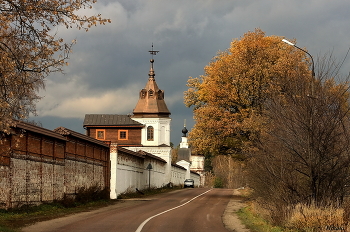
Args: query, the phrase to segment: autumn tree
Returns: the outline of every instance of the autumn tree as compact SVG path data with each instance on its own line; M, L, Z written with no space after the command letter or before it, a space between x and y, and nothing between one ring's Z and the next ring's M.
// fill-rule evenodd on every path
M306 78L310 77L309 61L305 53L281 42L282 37L274 36L266 36L262 30L257 29L253 32L247 32L242 38L233 40L229 49L219 53L205 68L205 74L196 78L190 77L188 81L188 89L185 93L184 101L186 106L193 107L195 125L189 135L189 140L193 148L203 154L210 154L214 155L223 154L242 159L242 155L247 148L251 148L263 128L265 121L263 114L265 101L273 95L277 95L284 91L289 82L294 79L295 73L301 74Z
M96 24L104 24L110 20L104 19L99 15L89 16L84 16L79 14L79 9L91 8L95 0L1 0L0 3L0 131L7 133L10 126L14 123L13 119L22 119L27 118L30 112L35 113L35 103L40 98L37 93L39 89L44 88L44 80L52 72L62 71L74 42L66 42L56 34L58 27L62 27L70 28L74 27L85 30Z
M172 147L171 154L171 162L172 164L176 164L178 157L178 152L180 147L178 144L178 146L174 148L175 147Z
M188 82L189 89L185 94L185 105L193 107L196 123L190 135L190 142L197 150L218 157L225 154L239 159L244 154L245 162L248 166L249 179L248 183L262 207L269 210L275 223L284 222L298 203L316 207L341 206L345 198L349 194L350 178L350 158L349 83L339 78L339 66L332 57L317 59L315 76L311 73L309 60L304 51L282 43L281 37L273 36L266 37L262 31L258 29L253 32L248 32L239 40L234 40L228 50L219 54L205 69L205 75L198 78L190 78ZM222 170L229 170L223 166L228 162L221 162Z
M350 154L349 87L347 82L338 78L339 66L330 58L322 58L318 63L316 79L310 89L310 82L303 78L296 77L282 95L268 100L265 105L266 126L267 130L262 133L255 154L249 161L250 185L263 203L269 209L274 220L278 222L286 219L288 212L281 212L292 208L297 204L313 205L317 207L334 206L338 207L342 205L344 199L349 194L350 176Z

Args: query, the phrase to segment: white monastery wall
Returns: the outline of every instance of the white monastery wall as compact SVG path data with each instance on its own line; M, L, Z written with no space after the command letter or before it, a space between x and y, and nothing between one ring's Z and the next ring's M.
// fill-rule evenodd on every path
M199 187L201 184L201 177L200 175L196 173L190 172L190 179L193 179L194 181L195 187Z
M111 193L110 195L111 199L116 199L121 194L130 191L135 192L137 187L140 190L150 188L159 188L171 183L174 185L183 185L184 181L189 170L177 165L171 165L171 162L166 162L150 156L146 156L144 158L122 152L117 152L116 145L112 144L110 158L111 156ZM163 154L163 157L168 158L171 149L167 147L153 148L142 147L143 150L159 157ZM199 186L199 181L200 175L191 173L191 175L196 182L196 186ZM129 148L127 149L136 152L140 150L140 147ZM152 167L150 171L146 168L150 163Z
M163 183L162 184L164 185L169 183L170 181L171 183L171 147L141 147L143 148L137 147L128 147L126 148L132 151L137 152L140 150L142 150L146 152L154 155L162 159L167 162L166 163L164 172L164 176L161 179ZM148 164L149 163L147 163L146 168Z
M168 165L158 160L147 157L144 161L144 167L145 173L144 178L145 182L144 188L148 188L149 186L157 188L164 186L164 179L166 172L166 166ZM150 164L152 165L152 169L149 171L147 168L148 164ZM150 177L150 183L149 181L149 173L151 178Z
M129 191L135 191L136 188L141 189L143 185L142 180L143 175L144 171L143 164L143 160L140 158L135 157L128 155L124 155L118 154L117 157L116 180L117 186L116 190L117 195L124 192Z
M186 175L187 170L181 167L176 166L172 165L171 168L171 181L173 184L174 185L183 185Z

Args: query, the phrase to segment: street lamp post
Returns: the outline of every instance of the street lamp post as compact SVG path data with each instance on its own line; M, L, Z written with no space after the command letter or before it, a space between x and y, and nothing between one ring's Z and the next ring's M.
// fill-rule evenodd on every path
M310 53L303 49L297 46L293 43L285 39L282 39L283 42L292 46L293 46L298 49L306 53L311 58L312 64L312 72L311 89L311 97L313 97L314 93L314 87L313 83L315 78L314 66L314 62L313 57Z
M314 85L313 83L315 79L314 62L313 57L310 53L303 49L297 46L293 43L285 39L282 39L283 42L289 45L293 46L298 49L306 53L311 58L312 64L312 72L311 89L311 97L313 97L314 93Z
M152 165L150 164L152 163L149 163L146 169L150 170L149 171L149 191L151 187L150 180L151 182L151 169L153 169Z
M293 43L285 39L282 39L282 43L283 42L292 46L304 52L310 56L312 65L311 73L312 77L311 84L311 95L308 95L308 97L314 98L314 89L315 73L315 66L314 59L311 54L307 51L299 47Z
M292 46L293 46L309 55L311 59L312 63L312 75L313 79L315 77L314 66L314 62L313 58L311 54L305 50L297 46L293 43L285 39L282 39L282 41Z
M297 46L293 43L285 39L282 39L283 42L289 45L293 46L298 49L304 52L311 58L312 64L312 71L311 90L311 95L308 94L307 97L308 97L313 101L318 98L316 97L315 99L314 94L314 85L315 77L314 66L314 62L313 58L311 54L305 50ZM312 157L313 153L311 149L312 145L312 141L313 133L312 134L313 128L313 124L314 110L314 106L313 104L311 105L310 114L309 125L307 137L307 149L309 157ZM318 198L317 197L317 193L316 188L314 185L313 194L314 199Z

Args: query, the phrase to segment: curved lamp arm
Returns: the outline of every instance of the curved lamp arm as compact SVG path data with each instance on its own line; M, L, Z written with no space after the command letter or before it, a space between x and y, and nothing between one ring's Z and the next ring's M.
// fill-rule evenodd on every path
M283 42L288 44L289 45L293 46L309 55L311 59L312 63L312 75L313 79L315 77L314 66L314 62L313 58L311 54L305 50L297 46L293 43L285 39L282 39Z

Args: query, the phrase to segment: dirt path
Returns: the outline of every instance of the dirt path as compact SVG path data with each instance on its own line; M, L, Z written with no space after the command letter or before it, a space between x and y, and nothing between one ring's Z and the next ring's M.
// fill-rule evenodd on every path
M235 189L233 193L233 198L232 198L227 206L223 216L223 224L224 222L226 228L231 231L234 232L250 232L250 230L245 228L245 227L241 222L238 217L236 213L239 209L243 208L245 205L241 200L239 191Z

